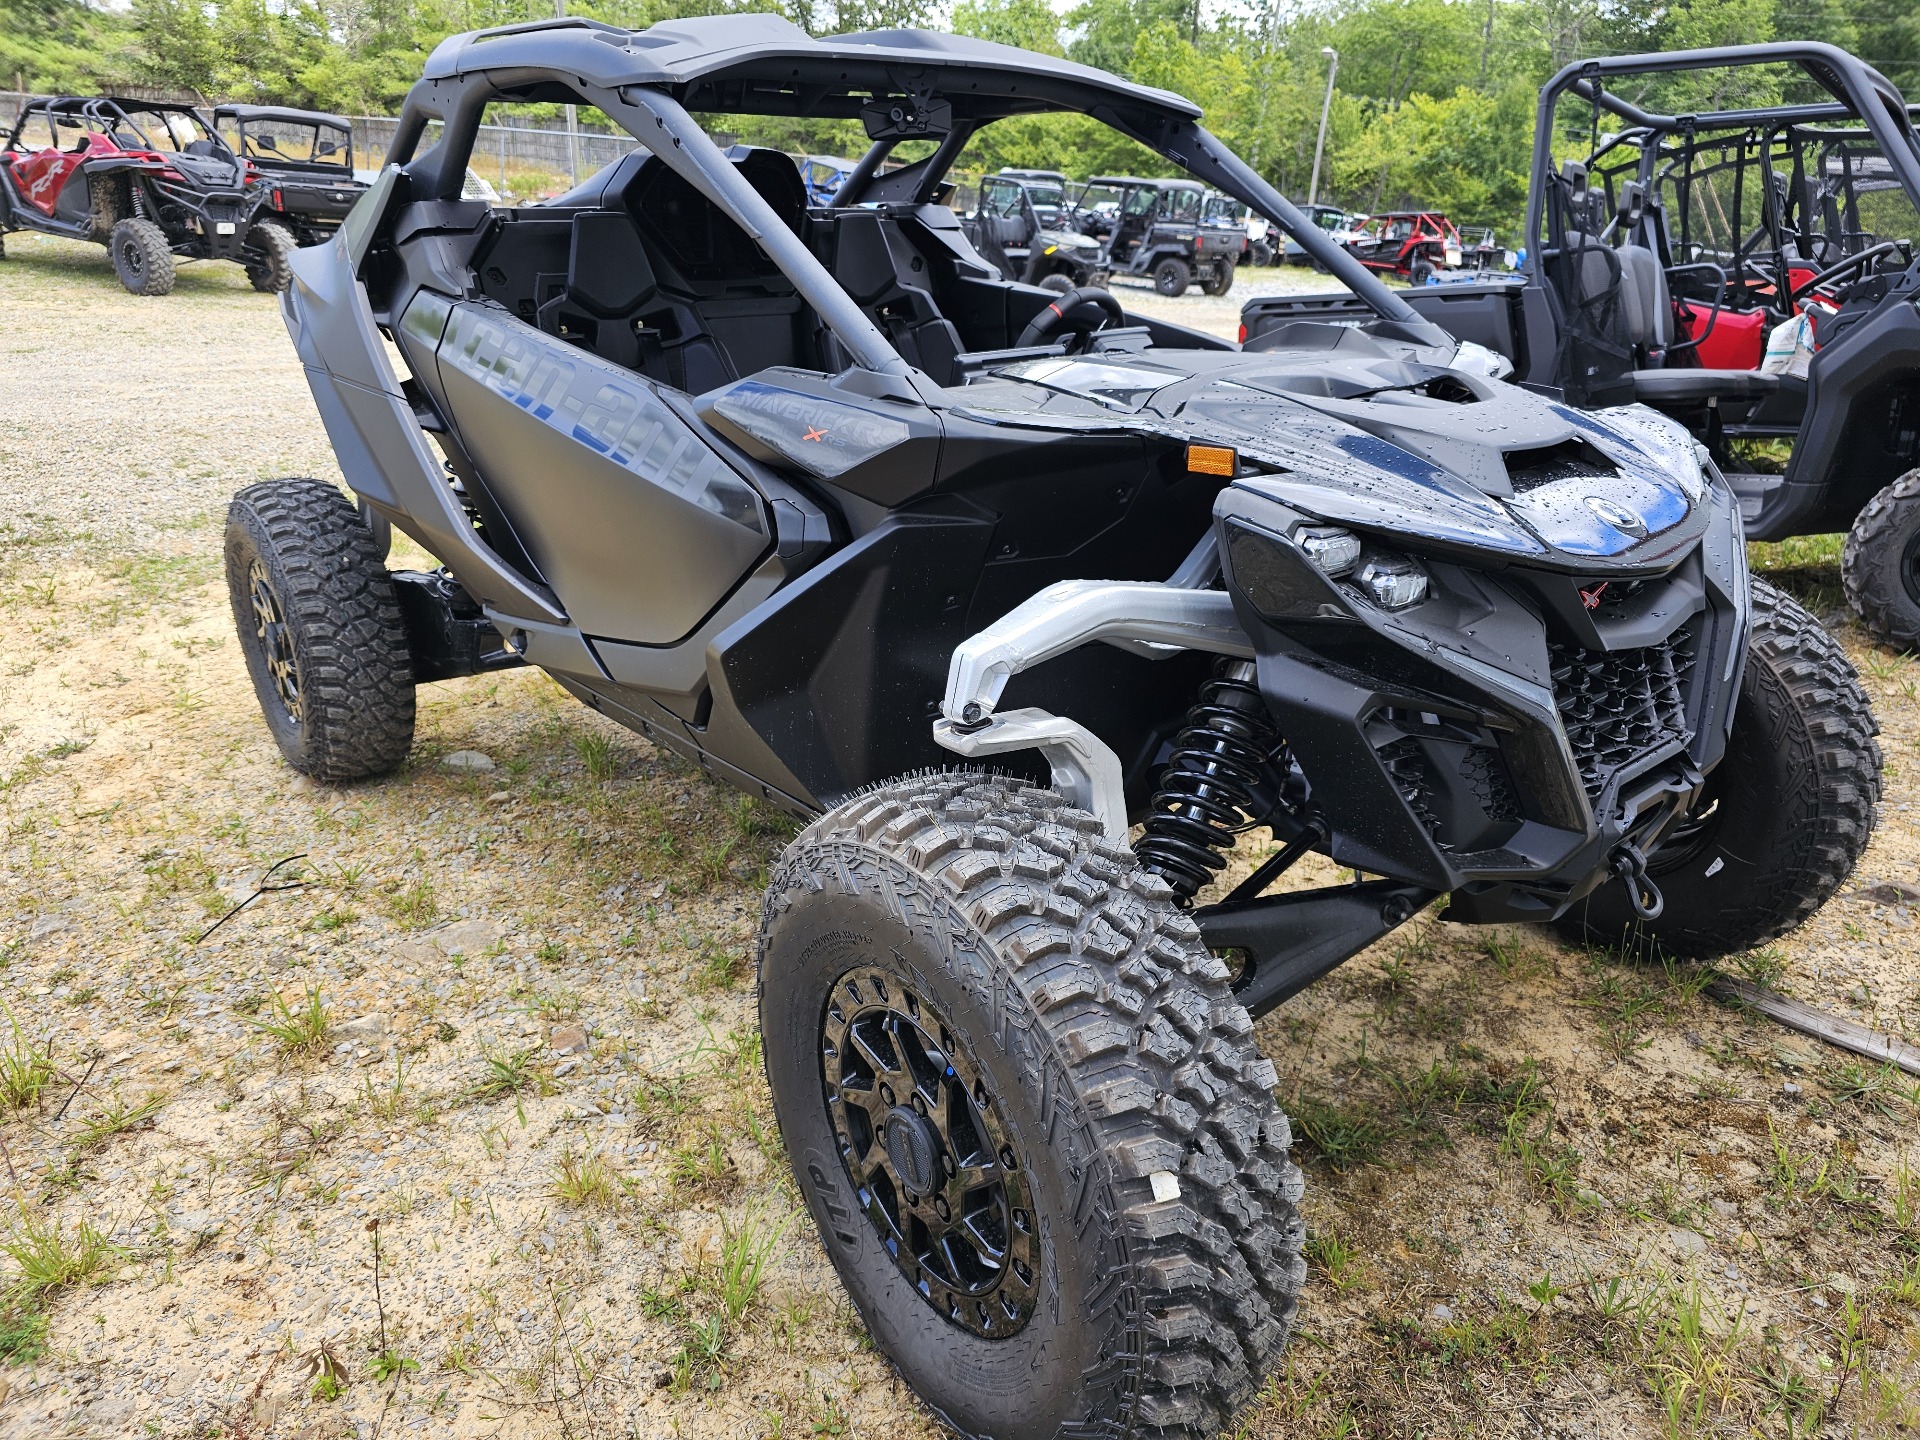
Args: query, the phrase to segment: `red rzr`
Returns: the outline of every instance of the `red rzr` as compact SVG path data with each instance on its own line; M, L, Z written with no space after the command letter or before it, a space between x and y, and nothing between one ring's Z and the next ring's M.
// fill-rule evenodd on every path
M63 97L31 101L23 110L0 156L0 235L19 229L107 245L120 280L132 294L163 295L173 288L176 258L230 260L244 265L257 290L284 290L294 238L282 224L258 217L265 195L253 166L239 157L189 106L124 99Z
M1350 252L1370 269L1398 276L1421 285L1442 270L1461 268L1463 247L1459 231L1444 214L1433 212L1395 212L1370 216L1361 223L1359 236L1346 245Z

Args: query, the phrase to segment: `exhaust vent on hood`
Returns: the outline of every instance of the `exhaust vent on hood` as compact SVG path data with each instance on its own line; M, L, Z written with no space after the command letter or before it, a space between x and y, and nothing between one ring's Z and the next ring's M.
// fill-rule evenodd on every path
M1617 467L1600 452L1584 440L1571 439L1550 446L1509 451L1503 457L1509 479L1517 495L1552 482L1590 476L1612 476L1618 473Z

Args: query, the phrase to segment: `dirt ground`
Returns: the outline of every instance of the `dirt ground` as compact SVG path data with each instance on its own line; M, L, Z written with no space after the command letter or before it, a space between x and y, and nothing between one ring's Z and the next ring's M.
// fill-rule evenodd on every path
M244 677L218 566L225 497L264 476L337 473L273 305L232 268L187 267L169 299L127 297L100 250L11 236L0 285L0 772L0 1436L909 1437L937 1432L872 1349L797 1206L759 1067L748 958L761 877L791 829L524 672L423 688L415 757L393 778L340 790L314 787L280 763ZM1422 918L1260 1024L1307 1171L1311 1272L1289 1361L1247 1415L1240 1436L1900 1434L1920 1425L1920 1081L1822 1047L1705 996L1706 971L1630 968L1527 930L1483 931ZM1832 545L1758 554L1836 626L1875 698L1888 765L1879 833L1848 890L1798 934L1726 966L1836 1013L1919 1040L1920 665L1870 648L1833 609Z

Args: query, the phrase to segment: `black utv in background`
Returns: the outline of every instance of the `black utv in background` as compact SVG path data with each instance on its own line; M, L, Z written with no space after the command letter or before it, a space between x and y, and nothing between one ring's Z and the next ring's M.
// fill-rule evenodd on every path
M239 642L270 733L292 765L333 783L383 773L407 758L418 682L531 663L599 712L807 823L771 876L757 944L765 1071L797 1188L872 1340L943 1424L986 1440L1213 1440L1257 1393L1285 1347L1304 1277L1301 1178L1253 1020L1442 897L1456 923L1536 921L1640 950L1703 957L1754 947L1802 922L1845 882L1874 825L1879 763L1864 695L1838 646L1790 599L1747 577L1735 496L1679 425L1641 406L1589 414L1490 377L1485 356L1421 318L1207 132L1190 101L1054 57L912 29L814 39L781 18L736 13L626 31L588 20L547 21L447 39L409 96L386 168L331 244L295 251L287 325L354 500L318 480L266 481L234 497L224 553ZM1064 296L1005 277L943 204L950 168L982 128L1042 111L1091 116L1268 217L1350 288L1354 314L1294 318L1244 350L1083 288ZM491 102L595 106L641 147L553 202L510 208L460 198L477 129ZM730 159L696 119L748 112L861 122L874 144L827 206L814 205L788 156L751 148ZM370 514L435 555L433 571L388 571ZM1272 855L1231 889L1219 881L1240 834L1268 830ZM1352 883L1274 888L1310 852L1356 875Z
M1206 187L1190 180L1096 177L1085 186L1075 203L1087 232L1104 238L1104 261L1112 273L1151 279L1157 293L1171 298L1183 295L1196 280L1209 295L1226 295L1232 286L1236 266L1248 242L1245 226L1205 212Z
M1108 276L1101 245L1076 227L1068 201L1066 178L1058 172L1005 169L982 179L975 211L963 219L963 228L976 249L997 267L1005 278L1064 292L1081 287L1106 285Z
M1749 539L1847 531L1842 570L1847 598L1872 634L1899 649L1920 649L1920 180L1920 146L1906 101L1883 76L1831 45L1788 43L1579 62L1563 71L1541 93L1523 277L1436 288L1407 297L1420 314L1513 360L1517 380L1561 390L1570 402L1595 409L1638 401L1680 421L1706 450L1739 498ZM1812 97L1800 103L1716 113L1663 114L1629 101L1622 92L1744 68L1790 64ZM1597 110L1611 125L1585 160L1554 167L1552 138L1569 127L1584 137ZM1254 337L1295 317L1285 302L1259 300L1242 316ZM1768 339L1804 315L1806 326L1798 352L1766 363Z
M245 162L189 106L120 98L61 97L28 101L0 153L0 257L8 230L27 230L106 245L121 283L133 294L159 296L173 290L177 259L214 259L243 264L256 289L278 292L288 283L287 256L296 245L290 230L262 210L266 197L251 181Z
M228 104L212 110L212 125L251 166L265 190L262 212L287 228L301 247L329 239L367 185L354 174L351 124L342 116L282 107Z

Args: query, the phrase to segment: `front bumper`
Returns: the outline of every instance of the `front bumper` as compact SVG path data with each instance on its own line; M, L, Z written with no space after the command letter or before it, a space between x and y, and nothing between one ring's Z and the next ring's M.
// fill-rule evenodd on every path
M1505 562L1490 568L1422 556L1433 587L1424 603L1387 613L1321 573L1289 537L1311 518L1271 498L1236 489L1224 492L1215 510L1228 586L1257 654L1260 685L1298 764L1308 806L1327 820L1332 858L1361 871L1452 893L1449 917L1472 922L1550 920L1609 878L1609 859L1626 843L1646 851L1685 813L1724 754L1748 631L1747 585L1738 510L1724 484L1715 481L1699 542L1649 568L1617 567L1600 580Z

